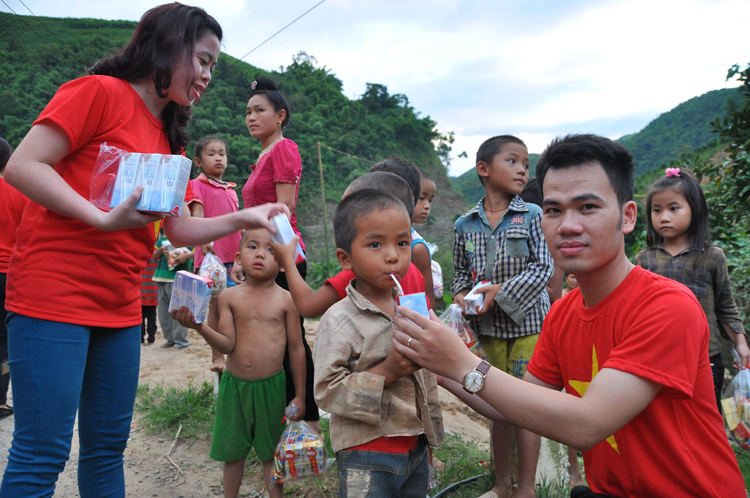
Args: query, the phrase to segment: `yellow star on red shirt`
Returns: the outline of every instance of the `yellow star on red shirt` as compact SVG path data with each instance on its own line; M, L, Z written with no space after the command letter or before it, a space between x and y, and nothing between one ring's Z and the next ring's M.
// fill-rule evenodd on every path
M569 381L570 386L582 397L583 397L590 383L599 372L598 360L595 347L592 343L593 354L592 352L592 370L591 381L587 382L572 380ZM614 435L613 435L605 439L615 451L620 454L616 440Z

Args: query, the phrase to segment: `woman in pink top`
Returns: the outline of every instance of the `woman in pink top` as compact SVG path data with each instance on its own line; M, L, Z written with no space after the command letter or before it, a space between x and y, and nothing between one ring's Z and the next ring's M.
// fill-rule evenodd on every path
M265 203L270 199L287 205L291 214L290 222L304 252L305 246L298 228L295 211L302 168L301 159L296 143L283 137L283 130L289 122L291 112L287 101L273 81L267 77L258 77L251 85L252 90L247 106L246 122L251 136L260 140L262 149L257 161L251 168L252 172L242 191L245 208ZM305 420L319 431L319 414L313 392L313 368L312 355L304 335L304 319L300 317L307 363ZM284 363L287 380L287 403L296 397L287 354ZM276 280L277 284L288 291L288 286L285 273L280 272ZM307 266L304 260L297 264L301 277L305 279Z

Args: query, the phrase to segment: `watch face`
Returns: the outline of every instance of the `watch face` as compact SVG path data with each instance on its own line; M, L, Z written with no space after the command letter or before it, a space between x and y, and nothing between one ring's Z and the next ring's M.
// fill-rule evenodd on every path
M482 389L484 382L484 376L480 372L476 371L470 371L466 376L464 380L464 387L468 392L475 393Z

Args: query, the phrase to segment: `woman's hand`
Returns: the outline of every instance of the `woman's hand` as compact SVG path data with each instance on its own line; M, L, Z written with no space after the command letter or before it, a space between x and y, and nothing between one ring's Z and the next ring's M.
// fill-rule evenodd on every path
M416 363L436 374L461 382L466 373L472 370L477 364L477 358L466 346L458 335L441 321L430 309L430 320L404 306L398 306L398 312L401 316L396 315L395 323L400 328L394 331L394 345L399 352Z
M291 219L290 211L286 205L282 203L270 203L244 209L239 212L242 228L248 229L265 228L272 233L276 233L275 229L270 222L270 218L282 213Z
M107 232L129 229L133 228L144 227L163 218L163 215L159 215L145 214L135 210L135 206L141 196L143 190L143 186L138 186L125 201L115 207L108 213L100 211L100 215L97 218L94 227L100 230Z

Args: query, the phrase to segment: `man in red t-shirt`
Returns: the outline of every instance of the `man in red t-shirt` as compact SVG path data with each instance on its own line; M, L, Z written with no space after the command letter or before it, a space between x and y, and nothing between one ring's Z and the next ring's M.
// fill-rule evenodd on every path
M448 378L443 384L455 391L461 381L466 391L461 397L486 415L505 419L544 436L583 450L588 488L581 486L572 489L571 497L658 497L745 498L744 482L735 457L729 445L715 404L708 353L709 329L702 309L690 290L673 281L634 267L625 254L623 237L635 227L637 209L633 199L633 163L631 154L621 145L596 135L572 135L554 140L537 162L537 174L544 198L542 227L552 256L564 271L575 274L580 287L555 303L544 322L540 339L523 382L475 360L446 327L405 310L398 310L422 329L401 318L395 319L402 331L395 331L399 351L422 366Z

